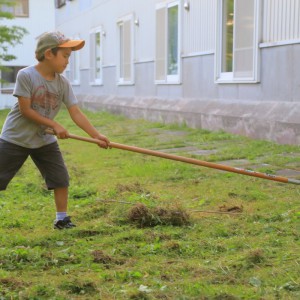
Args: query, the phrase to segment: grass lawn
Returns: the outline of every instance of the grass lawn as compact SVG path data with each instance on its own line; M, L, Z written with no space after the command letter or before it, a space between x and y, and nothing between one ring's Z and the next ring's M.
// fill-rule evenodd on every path
M71 230L59 231L52 229L55 212L52 192L46 191L42 178L29 158L13 180L6 191L0 193L0 299L181 299L300 299L300 185L287 184L188 164L116 149L103 150L95 145L69 139L59 141L71 177L69 213L77 227ZM168 152L207 161L228 164L275 175L288 170L295 172L295 179L300 179L296 172L300 170L300 155L299 146L278 145L270 142L254 140L222 132L212 132L125 118L104 113L86 112L93 124L114 142ZM86 135L72 123L65 110L57 118L72 134ZM8 111L3 109L0 113L0 128Z

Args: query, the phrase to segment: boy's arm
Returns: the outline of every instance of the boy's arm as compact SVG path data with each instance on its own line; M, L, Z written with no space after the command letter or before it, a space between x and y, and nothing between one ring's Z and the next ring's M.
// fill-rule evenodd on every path
M75 124L85 131L85 132L93 138L98 139L103 142L101 145L102 148L108 148L110 142L106 136L99 133L96 128L92 125L86 116L79 108L77 105L72 105L68 110L71 117Z
M40 125L44 125L44 126L52 128L58 138L66 138L68 137L68 133L66 129L58 123L41 115L33 109L31 107L31 99L19 96L18 99L19 108L22 115L26 118Z

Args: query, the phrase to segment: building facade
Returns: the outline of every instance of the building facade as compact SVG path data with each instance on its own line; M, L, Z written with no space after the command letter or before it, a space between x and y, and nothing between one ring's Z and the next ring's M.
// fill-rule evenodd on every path
M188 126L213 130L222 130L255 138L272 140L279 143L300 144L300 0L114 0L63 1L56 11L56 28L71 36L85 39L88 43L84 50L74 56L67 74L73 82L75 90L83 106L92 109L103 109L137 118L144 118L155 121L186 123Z
M20 26L28 30L28 34L22 39L22 43L14 47L10 47L8 50L8 54L13 54L17 57L15 60L7 62L0 62L8 68L0 76L7 81L1 83L0 90L0 109L11 107L16 101L16 98L12 96L12 93L18 70L22 68L36 63L35 56L35 49L38 36L43 32L55 29L55 7L53 1L27 0L13 0L12 2L16 3L15 7L2 7L1 9L11 12L15 18L11 20L5 19L1 20L1 25L12 26Z
M191 127L213 130L222 130L259 139L265 139L285 144L300 144L300 0L53 0L55 4L55 28L73 38L80 38L86 40L86 46L81 50L73 53L66 73L82 106L89 109L102 110L123 114L132 118L144 118L149 120L163 122L184 123ZM39 33L44 30L40 26ZM37 1L43 3L52 1Z

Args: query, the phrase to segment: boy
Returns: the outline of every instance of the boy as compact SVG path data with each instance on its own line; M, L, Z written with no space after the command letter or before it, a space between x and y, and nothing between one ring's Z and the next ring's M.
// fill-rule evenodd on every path
M68 131L60 124L53 120L58 113L62 103L66 106L72 120L91 137L99 139L101 148L109 148L109 139L97 131L78 107L76 98L67 79L61 75L67 66L72 51L80 50L86 43L82 40L69 40L62 34L58 32L50 32L42 35L38 41L35 54L38 61L37 65L28 67L19 71L13 95L18 98L18 101L9 113L3 126L0 138L0 190L4 190L28 157L30 156L42 175L49 190L54 190L54 197L56 208L56 217L54 224L54 229L64 229L75 227L67 213L69 176L55 136L44 133L46 128L52 128L57 137L63 139L68 137Z

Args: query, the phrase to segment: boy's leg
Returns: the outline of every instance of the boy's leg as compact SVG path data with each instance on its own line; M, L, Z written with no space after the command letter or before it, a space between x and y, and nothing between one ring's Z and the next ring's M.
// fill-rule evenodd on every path
M24 163L29 155L29 149L27 149L0 139L0 190L5 190L7 186L12 179Z
M55 222L54 227L60 229L66 228L70 228L75 226L67 215L68 195L69 177L68 172L66 167L61 153L58 145L56 142L49 145L36 149L31 153L31 157L34 162L40 171L44 179L49 190L54 190L54 197L56 208L56 218Z
M64 188L55 188L54 191L54 196L56 207L56 211L59 212L67 212L68 194L68 188L66 187Z
M66 167L60 150L57 142L50 144L37 149L33 149L31 153L31 157L36 166L37 166L43 177L49 190L54 190L60 188L68 188L69 184L69 175ZM68 195L65 191L66 198Z
M54 228L57 229L62 229L76 227L71 221L70 217L67 216L68 193L68 188L57 188L55 189L54 190L54 195L56 207L56 219L54 223Z
M67 215L68 193L68 189L69 188L66 187L62 188L55 188L54 191L54 196L56 207L56 218L54 222L54 229L67 229L71 228L76 227L71 221L70 217L68 216Z

